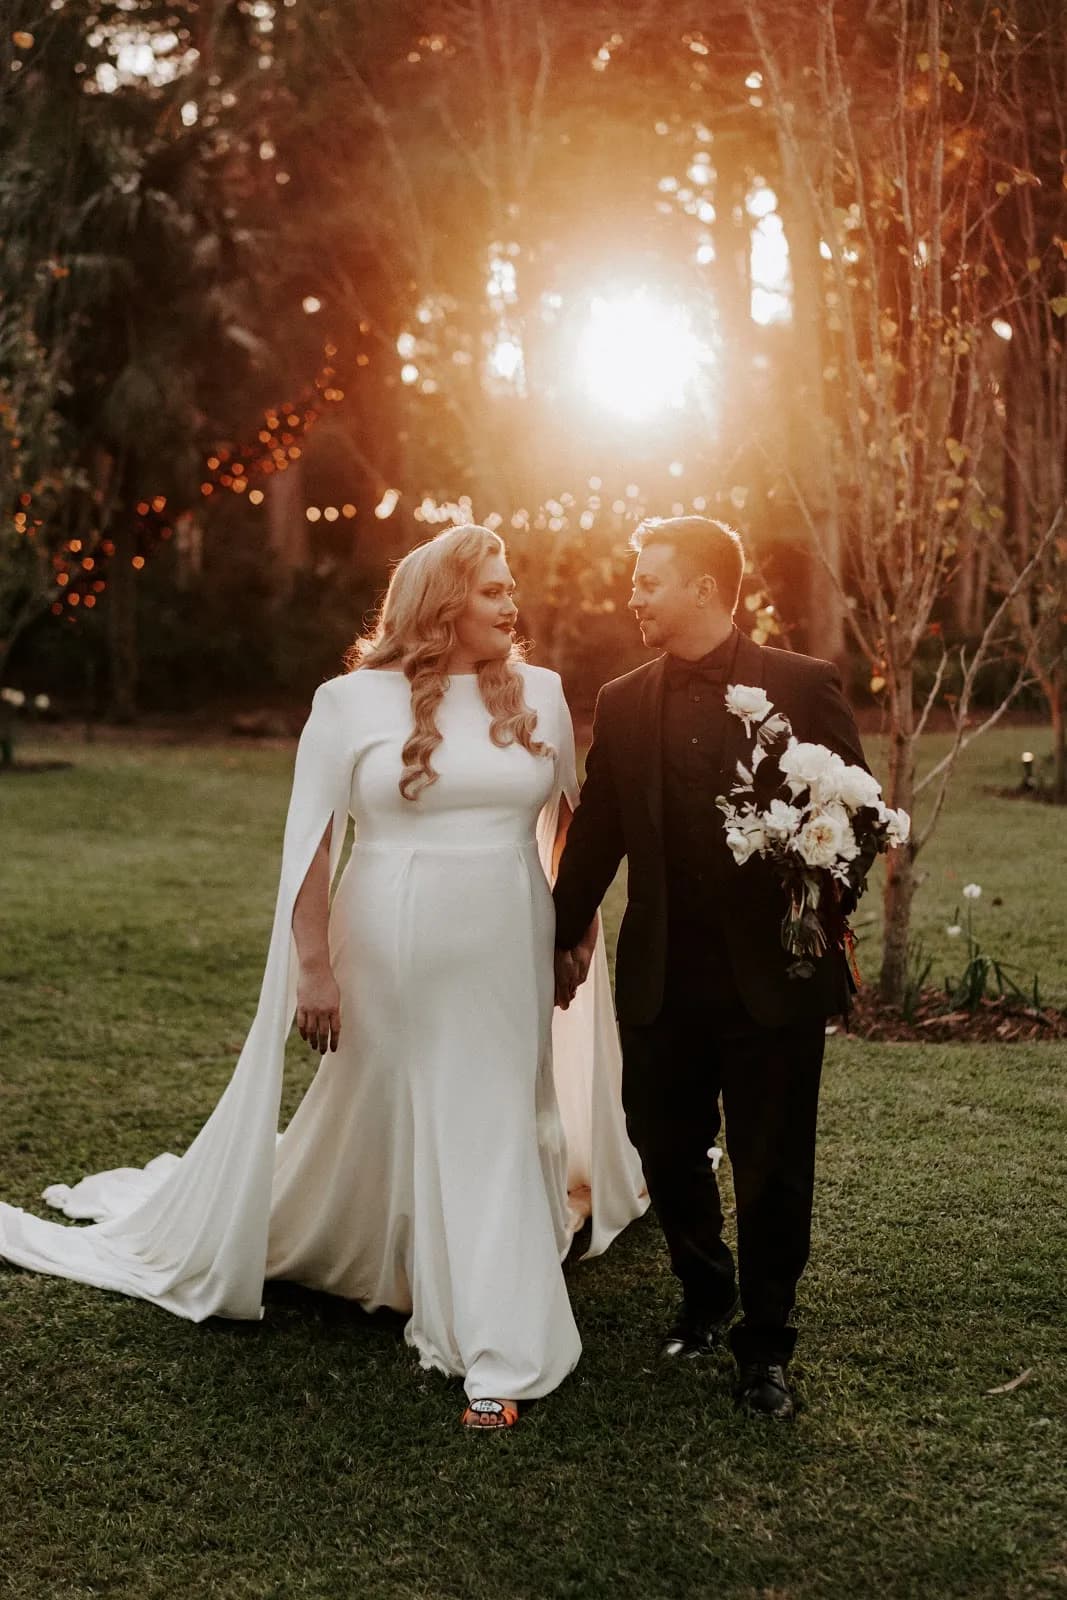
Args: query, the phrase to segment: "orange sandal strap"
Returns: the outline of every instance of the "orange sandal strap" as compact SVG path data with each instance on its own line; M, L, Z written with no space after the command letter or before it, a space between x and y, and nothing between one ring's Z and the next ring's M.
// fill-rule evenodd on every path
M464 1427L471 1429L496 1429L513 1427L518 1419L518 1407L506 1404L498 1400L485 1398L472 1401L464 1412L461 1420Z

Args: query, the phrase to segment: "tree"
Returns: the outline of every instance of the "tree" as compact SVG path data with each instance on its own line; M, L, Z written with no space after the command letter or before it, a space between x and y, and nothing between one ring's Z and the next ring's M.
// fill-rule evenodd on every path
M1024 31L1013 8L1004 14L1001 27L1002 134L1004 204L1000 209L999 253L992 267L1003 293L1004 312L997 326L1006 343L1000 412L1003 437L1005 548L1011 562L1025 563L1038 546L1041 552L1012 609L1024 658L1046 704L1053 737L1052 795L1058 804L1067 804L1067 530L1046 542L1042 536L1067 501L1067 238L1061 236L1064 185L1067 181L1067 43L1059 6L1026 7Z
M747 0L789 172L804 188L825 257L826 410L838 423L835 471L850 557L845 580L850 631L870 666L872 689L884 693L889 742L887 802L912 813L924 792L930 799L907 845L889 854L886 879L881 995L896 1004L904 997L916 858L937 824L958 754L971 739L998 720L1021 686L1023 674L975 728L971 722L975 685L1004 638L1015 605L1055 537L1048 528L1017 562L1001 551L1002 587L969 654L961 652L950 754L919 776L919 740L939 699L951 661L945 648L929 692L918 702L916 678L921 651L941 632L940 611L952 585L964 533L996 540L983 473L992 426L994 346L989 266L995 247L998 111L995 35L999 14L898 1L866 9L860 27L847 9L819 0L813 15L777 7L773 19L760 0ZM818 548L823 529L808 510L809 527Z
M23 489L2 485L16 514L1 534L3 555L6 650L47 606L70 615L93 606L108 587L112 711L127 720L136 708L136 571L145 564L145 539L171 534L161 514L193 491L222 395L243 385L246 369L264 358L266 347L247 323L256 263L235 225L230 193L235 135L220 116L188 117L192 35L169 6L73 2L11 36L24 58L0 109L5 155L0 190L8 246L0 273L0 334L9 412L34 459L19 466ZM120 71L123 47L148 53L147 63Z

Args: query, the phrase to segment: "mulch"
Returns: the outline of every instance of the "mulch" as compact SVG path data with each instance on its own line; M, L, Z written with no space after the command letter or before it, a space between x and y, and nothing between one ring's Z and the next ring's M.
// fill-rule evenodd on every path
M1067 1039L1067 1013L1052 1007L1041 1009L1026 1006L1016 998L985 998L975 1010L953 1010L943 991L924 989L909 1018L881 1000L874 985L865 986L854 996L848 1031L860 1038L888 1042L945 1042L998 1044Z

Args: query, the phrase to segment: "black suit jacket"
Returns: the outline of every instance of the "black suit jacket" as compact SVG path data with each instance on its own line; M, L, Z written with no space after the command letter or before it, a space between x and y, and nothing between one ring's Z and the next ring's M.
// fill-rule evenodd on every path
M603 686L598 697L585 779L559 867L555 891L558 948L573 948L588 927L624 856L628 864L628 900L619 938L616 965L616 1010L621 1023L640 1026L654 1021L663 1004L668 938L668 905L663 832L662 775L662 712L665 656ZM729 929L728 946L735 983L748 1012L762 1025L777 1026L847 1011L850 987L843 953L833 949L814 962L815 974L807 979L786 976L791 960L781 945L781 925L788 901L771 865L754 856L741 867L731 861L708 891L719 896L720 922ZM797 739L825 744L850 763L866 766L856 722L845 700L838 671L830 662L760 646L743 636L739 639L732 681L764 688L775 709L788 717ZM752 745L741 719L730 715L722 752L720 792L729 793L738 761Z

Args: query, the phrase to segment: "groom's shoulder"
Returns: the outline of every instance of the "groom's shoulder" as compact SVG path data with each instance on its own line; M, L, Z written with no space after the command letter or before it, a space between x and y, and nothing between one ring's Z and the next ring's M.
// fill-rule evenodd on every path
M598 692L598 704L612 704L626 700L633 694L639 692L645 680L657 667L661 658L657 657L626 673L604 683Z
M794 651L784 650L769 646L760 646L765 671L773 675L788 678L795 682L812 684L838 676L838 669L828 660Z

